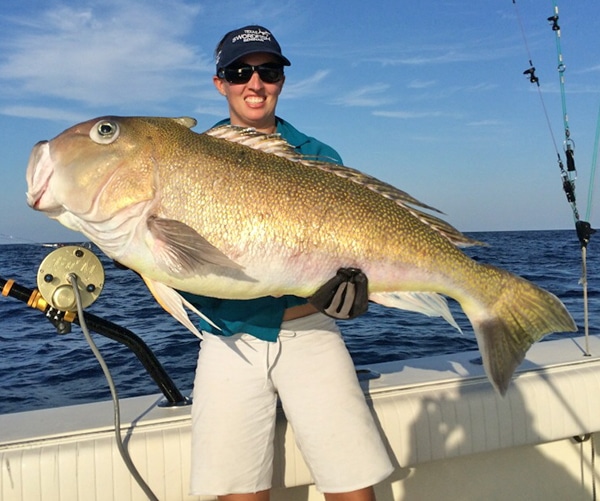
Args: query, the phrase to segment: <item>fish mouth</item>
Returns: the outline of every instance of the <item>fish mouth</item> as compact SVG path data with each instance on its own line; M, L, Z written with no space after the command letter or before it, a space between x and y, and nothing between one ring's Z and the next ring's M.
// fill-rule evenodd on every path
M28 189L26 195L27 199L27 203L32 209L43 211L50 211L58 209L56 204L49 200L44 200L44 195L48 192L48 187L54 171L50 151L50 146L48 141L40 141L34 146L30 155L26 173L26 177Z

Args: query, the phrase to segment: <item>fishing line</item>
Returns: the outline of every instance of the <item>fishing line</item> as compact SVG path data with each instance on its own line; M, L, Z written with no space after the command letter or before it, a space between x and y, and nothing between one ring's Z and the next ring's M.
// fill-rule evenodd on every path
M560 160L560 156L557 144L549 116L540 87L539 79L535 73L536 69L533 63L532 57L522 20L516 0L512 0L515 10L521 33L528 57L529 68L524 71L523 74L528 75L530 82L536 84L537 89L541 104L554 148Z
M547 18L555 34L561 99L564 131L564 150L567 165L566 170L563 163L551 125L550 120L541 90L539 80L535 73L531 53L516 0L512 0L528 56L530 67L523 73L529 77L530 82L536 84L542 107L556 154L564 191L573 213L578 238L581 246L582 260L582 273L580 283L583 288L584 316L585 344L585 355L590 357L589 344L589 330L587 280L587 245L591 236L595 232L587 221L580 220L579 214L576 203L575 182L577 175L574 157L574 142L571 136L569 125L566 101L565 79L564 77L566 68L562 54L561 41L561 31L559 23L559 14L557 3L553 0L553 15ZM591 192L588 196L588 218L591 208ZM594 185L590 184L590 189Z
M121 427L120 410L119 400L115 384L109 369L104 359L92 338L87 327L84 316L82 302L77 283L78 279L76 274L70 272L68 279L72 286L76 300L79 323L83 333L92 351L99 363L109 386L113 402L114 416L114 424L115 436L117 447L122 458L130 473L147 496L152 501L158 501L158 499L139 473L123 443L120 431Z
M577 175L574 156L575 144L571 136L566 100L565 77L566 68L561 47L561 29L559 23L559 12L557 2L553 0L553 15L546 19L552 24L551 28L555 35L557 58L557 69L559 76L559 81L563 119L564 135L564 148L567 164L567 170L560 164L563 181L563 187L573 211L576 227L581 245L582 259L582 273L580 282L583 288L584 310L584 330L586 347L585 354L590 357L589 342L589 331L587 265L587 245L590 236L593 231L587 222L580 221L576 205L575 182ZM590 202L588 195L588 215Z
M561 32L559 24L558 7L554 1L553 16L546 19L552 23L552 29L555 33L557 52L559 78L565 139L564 144L567 166L566 170L561 156L541 88L539 80L535 73L536 69L534 65L519 9L516 0L512 0L527 53L530 67L522 73L528 76L531 83L535 83L556 155L567 200L571 206L575 221L579 221L579 213L576 204L575 188L576 172L574 157L574 142L571 137L566 104L565 80L564 76L566 68L563 57L560 41ZM580 240L588 240L580 235Z

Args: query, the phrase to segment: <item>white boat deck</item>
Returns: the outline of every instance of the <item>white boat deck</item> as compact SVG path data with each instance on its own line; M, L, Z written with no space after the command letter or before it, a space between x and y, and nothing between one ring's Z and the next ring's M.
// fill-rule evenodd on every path
M584 356L583 337L538 343L530 351L504 398L497 396L479 365L470 362L480 354L471 352L373 365L367 368L381 377L362 382L375 416L398 467L390 480L376 487L379 501L407 499L508 499L515 500L590 499L598 472L593 471L593 437L581 444L572 438L600 432L600 337L590 337L591 356ZM0 415L0 500L142 500L146 498L130 476L116 450L112 428L113 410L110 401L91 404L4 415ZM188 496L190 407L166 408L157 406L163 396L153 395L122 400L122 420L127 446L138 469L161 500L213 499ZM322 499L311 484L310 474L293 441L293 433L282 414L278 420L273 499L296 501Z

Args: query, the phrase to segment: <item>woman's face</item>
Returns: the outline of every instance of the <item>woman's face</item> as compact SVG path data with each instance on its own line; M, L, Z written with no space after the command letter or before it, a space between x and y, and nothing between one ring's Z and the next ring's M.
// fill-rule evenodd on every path
M261 80L258 73L254 72L247 83L239 84L233 84L214 75L213 81L218 91L228 99L231 124L246 127L252 127L262 132L271 133L275 132L275 111L279 95L282 89L285 77L274 83L266 83ZM275 63L279 61L268 53L254 53L241 58L238 62L255 66L267 63Z

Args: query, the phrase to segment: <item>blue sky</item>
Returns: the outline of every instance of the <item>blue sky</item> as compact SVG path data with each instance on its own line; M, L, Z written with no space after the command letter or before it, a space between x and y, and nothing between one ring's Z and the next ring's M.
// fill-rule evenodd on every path
M573 217L562 190L554 146L537 90L523 74L531 53L550 123L561 154L564 135L555 37L546 18L553 14L553 1L516 0L527 41L526 47L512 0L464 0L404 2L385 0L367 4L363 1L273 0L210 1L74 0L24 0L5 3L0 11L0 139L2 181L0 185L0 242L78 240L80 236L28 208L25 202L25 171L30 150L38 140L52 138L76 122L107 114L127 115L192 116L198 119L197 131L205 130L226 114L226 103L212 85L214 47L224 32L249 24L262 24L273 31L291 62L277 114L339 150L345 163L393 184L445 212L447 220L463 231L573 228ZM600 3L596 0L558 1L564 62L567 110L579 176L577 186L579 211L585 217L600 94ZM595 204L589 221L599 227L600 203Z

